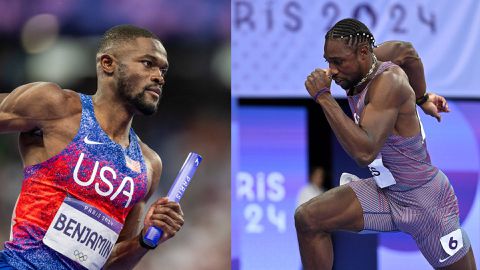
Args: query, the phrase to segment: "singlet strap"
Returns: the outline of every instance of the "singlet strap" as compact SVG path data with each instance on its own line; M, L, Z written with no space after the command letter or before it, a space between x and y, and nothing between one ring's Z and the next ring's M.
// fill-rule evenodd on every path
M89 118L95 118L94 111L93 102L91 96L83 94L79 94L81 99L82 107L82 118L86 117Z
M379 66L371 80L369 81L364 89L365 89L365 93L367 92L369 87L371 83L376 77L382 73L387 69L393 66L395 66L395 64L389 61L388 62L384 62ZM365 94L362 93L363 97Z
M393 66L395 66L395 64L390 61L386 61L388 62L383 62L377 70L374 77L383 72L387 69Z

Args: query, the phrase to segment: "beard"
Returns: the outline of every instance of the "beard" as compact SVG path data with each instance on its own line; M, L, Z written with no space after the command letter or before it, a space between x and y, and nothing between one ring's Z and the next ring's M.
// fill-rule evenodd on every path
M336 84L339 85L342 89L346 90L349 90L354 85L351 81L347 80L343 80L342 79L341 84Z
M355 78L351 79L341 79L341 80L340 84L336 83L338 85L343 89L345 90L349 90L355 87L355 85L361 81L362 77L360 76L356 76Z
M351 80L344 79L340 79L340 80L337 84L336 78L333 78L335 82L335 84L336 84L341 87L341 88L345 90L349 90L354 85Z
M118 75L118 81L117 79L118 86L118 90L121 97L131 106L144 115L153 115L157 111L160 99L156 102L149 102L146 96L146 86L139 94L131 94L135 92L136 88L134 85L140 79L139 76L134 75L128 76L126 73L126 69L127 69L125 65L120 65ZM160 95L159 99L162 97Z

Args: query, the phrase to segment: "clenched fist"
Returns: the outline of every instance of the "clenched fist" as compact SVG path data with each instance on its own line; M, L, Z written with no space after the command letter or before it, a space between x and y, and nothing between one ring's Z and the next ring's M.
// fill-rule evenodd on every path
M310 95L314 98L317 93L321 90L325 88L330 88L332 79L327 68L327 70L317 68L308 76L305 82L305 86Z

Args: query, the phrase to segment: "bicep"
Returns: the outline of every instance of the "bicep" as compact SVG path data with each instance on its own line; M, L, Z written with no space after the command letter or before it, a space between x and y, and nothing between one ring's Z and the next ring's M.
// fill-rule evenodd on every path
M372 148L376 156L385 142L387 137L391 134L394 128L398 113L398 108L394 107L387 107L383 105L379 105L372 101L367 105L365 106L361 120L360 126L367 134L372 144Z
M3 101L3 100L11 93L0 93L0 105Z
M390 61L403 68L408 61L412 59L420 59L415 49L411 43L402 41L388 41L379 45L378 47L374 48L374 53L379 61Z
M375 156L379 151L384 144L388 136L393 133L401 105L405 101L408 96L401 77L393 72L389 71L384 73L369 91L369 102L365 107L362 114L360 125L363 130L368 134Z
M22 132L29 131L40 125L42 120L45 120L52 117L55 117L54 107L53 105L58 103L62 91L57 85L49 83L31 83L17 88L9 94L4 94L1 96L0 111L0 132Z
M10 94L2 94L0 106L0 132L14 132L18 131L22 132L31 130L35 127L35 123L30 118L28 114L28 104L24 102L25 98L25 93L29 90L28 86L23 86L16 89Z
M377 47L372 50L379 61L391 61L397 57L398 52L399 51L395 49L398 47L398 42L394 41L387 41L383 43L382 43Z

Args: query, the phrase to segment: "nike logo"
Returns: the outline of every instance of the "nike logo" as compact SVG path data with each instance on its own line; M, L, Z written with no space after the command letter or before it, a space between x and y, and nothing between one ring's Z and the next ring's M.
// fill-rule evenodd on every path
M449 258L453 256L449 256L444 259L439 259L439 262L442 263L449 259Z
M104 143L89 140L87 135L84 139L84 141L86 144L97 145L103 144Z

